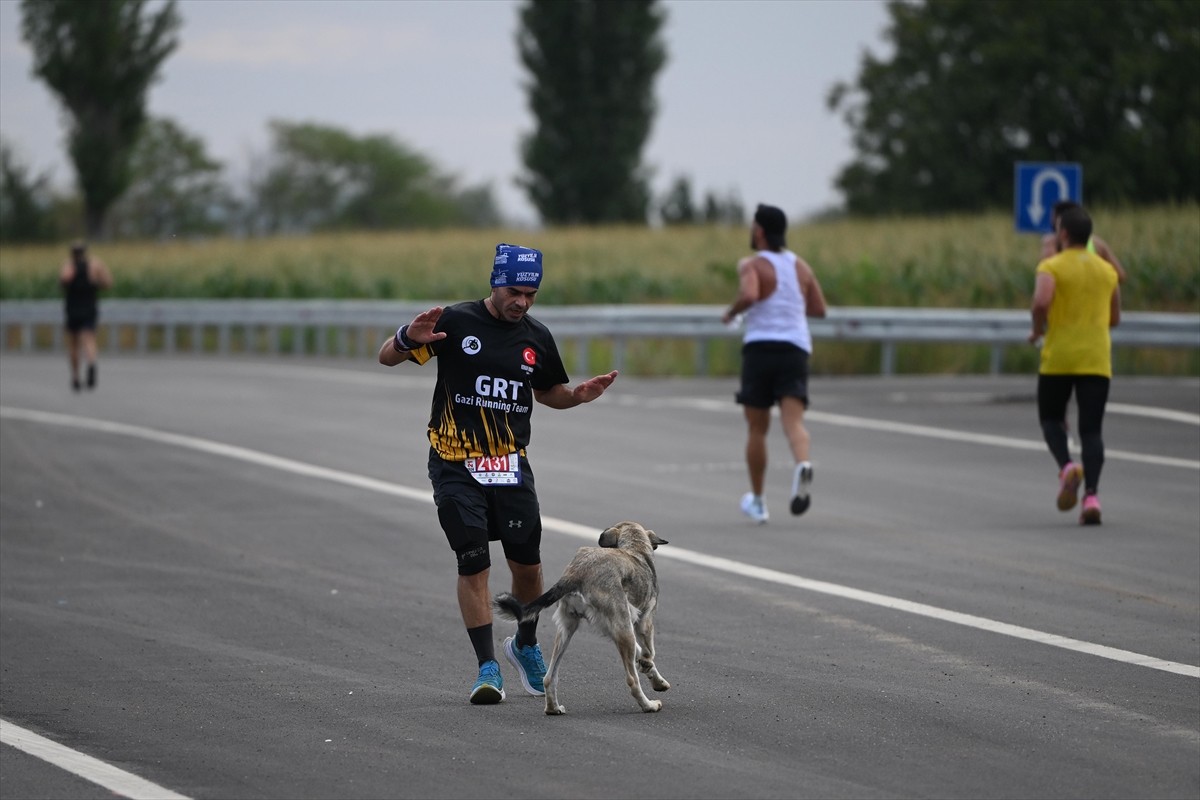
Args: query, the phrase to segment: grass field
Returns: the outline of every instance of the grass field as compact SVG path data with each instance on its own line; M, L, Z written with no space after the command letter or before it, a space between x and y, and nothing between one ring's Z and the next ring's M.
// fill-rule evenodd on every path
M91 250L113 270L116 284L109 297L408 299L449 301L485 296L495 244L504 240L544 250L546 276L539 294L539 305L646 303L709 304L729 302L736 288L736 260L749 251L746 227L690 226L677 228L611 227L550 229L545 231L489 230L332 234L264 239L94 243ZM1038 236L1014 233L1011 213L823 222L792 226L788 244L814 266L830 305L968 308L1027 308L1039 251ZM1097 232L1114 248L1130 275L1122 290L1125 311L1200 311L1200 206L1191 204L1137 209L1093 209ZM56 271L68 248L66 242L51 246L0 247L0 299L57 298ZM899 353L901 371L977 371L987 364L986 350L925 347ZM1127 355L1124 371L1197 373L1197 354L1161 352ZM858 371L863 364L878 363L868 346L839 345L846 353L824 347L818 371ZM1017 354L1005 370L1027 371L1029 354ZM653 348L649 360L676 359L662 348ZM736 364L736 350L727 359Z

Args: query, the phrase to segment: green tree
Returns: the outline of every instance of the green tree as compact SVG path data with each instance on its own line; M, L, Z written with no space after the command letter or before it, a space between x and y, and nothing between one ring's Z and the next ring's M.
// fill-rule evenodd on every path
M146 0L22 0L22 34L34 53L33 74L45 81L58 97L68 114L68 149L84 200L84 214L88 237L101 238L107 213L131 182L131 155L146 118L146 97L163 61L175 49L180 20L173 0L169 0L155 13L146 12Z
M531 78L527 86L529 105L536 119L536 130L521 140L521 156L528 173L518 180L544 221L553 224L626 222L646 223L650 200L649 175L640 158L657 109L652 84L667 58L660 32L666 16L656 0L529 0L521 9L517 42L521 60Z
M842 113L853 134L856 157L835 179L852 213L924 213L1010 207L1015 161L1071 161L1083 164L1086 201L1112 204L1194 200L1200 195L1200 85L1193 77L1200 62L1200 17L1193 3L1177 0L1060 0L1050 3L1033 0L944 0L915 2L891 0L887 36L895 50L887 61L865 54L855 84L837 83L826 97L829 109Z
M659 203L659 212L664 224L669 225L694 224L704 223L742 225L745 221L745 214L743 205L736 191L731 191L723 198L711 189L704 194L703 211L698 210L694 201L691 180L686 176L678 176Z
M709 223L718 223L734 225L745 224L746 218L744 206L737 192L731 190L724 200L711 191L706 193L705 200L704 220Z
M693 224L696 220L697 215L694 206L691 182L689 177L682 175L677 177L668 190L660 205L660 214L665 225Z
M162 118L150 118L141 132L131 158L132 183L110 211L107 227L114 237L161 238L178 235L212 234L222 229L231 217L236 205L229 190L222 181L222 166L207 155L203 141L185 131L173 120Z
M496 224L498 217L489 187L458 188L455 178L439 173L431 161L387 135L372 135L360 137L331 126L275 121L270 123L274 148L259 176L252 181L249 228L261 233L340 229L381 229Z
M54 212L55 199L51 190L49 173L34 174L29 166L20 160L8 143L0 141L0 241L7 243L47 241L55 239L58 233Z

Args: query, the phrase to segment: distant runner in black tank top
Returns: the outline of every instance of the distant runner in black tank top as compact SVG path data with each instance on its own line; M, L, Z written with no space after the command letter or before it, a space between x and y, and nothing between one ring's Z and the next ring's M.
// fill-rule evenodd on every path
M98 296L100 291L112 287L112 277L107 267L100 259L88 255L86 247L82 242L77 242L71 246L70 257L60 266L59 281L64 293L64 312L68 354L71 377L71 386L74 391L81 391L80 369L81 349L87 364L87 388L94 389L97 384L97 361L98 357L95 333L99 313Z
M488 586L491 540L501 542L512 577L511 593L524 604L543 594L540 546L542 527L533 471L527 457L533 401L562 410L595 400L614 382L617 372L596 376L571 388L553 336L545 326L528 315L542 278L542 252L529 248L500 243L496 250L488 298L425 310L380 345L379 362L390 367L409 361L423 365L437 358L437 374L428 429L430 445L428 469L441 526L456 556L458 569L457 595L463 620L478 661L479 673L468 699L474 704L495 704L505 698L493 637L491 593ZM545 667L536 638L536 621L518 624L516 635L504 639L503 650L528 693L542 696Z

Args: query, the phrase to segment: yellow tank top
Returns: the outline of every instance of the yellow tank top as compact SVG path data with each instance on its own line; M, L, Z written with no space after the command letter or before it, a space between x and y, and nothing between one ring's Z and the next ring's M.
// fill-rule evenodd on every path
M1083 247L1066 250L1039 263L1037 272L1050 274L1055 280L1055 294L1048 313L1047 329L1041 351L1040 374L1085 374L1112 377L1110 323L1111 298L1117 285L1117 273L1106 261Z

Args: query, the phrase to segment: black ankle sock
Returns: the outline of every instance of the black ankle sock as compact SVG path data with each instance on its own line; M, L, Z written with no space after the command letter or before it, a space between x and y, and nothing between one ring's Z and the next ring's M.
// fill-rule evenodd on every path
M97 381L97 368L95 364L90 364L87 369L87 384L89 388L95 388Z
M488 661L495 660L495 654L493 636L493 627L491 623L466 630L468 634L478 659L479 666Z

